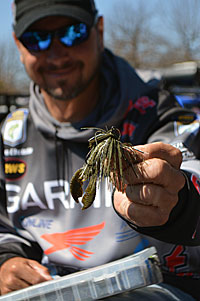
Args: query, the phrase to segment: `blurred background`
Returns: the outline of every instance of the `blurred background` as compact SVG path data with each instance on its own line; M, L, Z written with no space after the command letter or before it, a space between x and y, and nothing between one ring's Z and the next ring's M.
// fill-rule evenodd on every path
M105 20L105 46L110 48L115 53L127 59L130 63L144 79L152 84L157 84L162 86L181 96L181 101L188 106L192 106L195 110L199 111L200 101L200 25L200 0L194 0L105 0L96 0L96 5L99 10L99 14L104 16ZM26 98L20 97L28 95L29 85L29 81L19 59L19 55L12 39L12 0L0 0L0 18L1 22L0 33L0 117L17 106L25 105ZM16 103L16 95L19 96Z

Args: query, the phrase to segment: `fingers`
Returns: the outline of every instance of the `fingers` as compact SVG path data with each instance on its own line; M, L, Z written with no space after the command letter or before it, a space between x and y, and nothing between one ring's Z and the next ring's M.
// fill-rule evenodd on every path
M142 227L147 226L158 226L164 224L168 219L172 209L174 208L178 201L178 193L185 183L185 178L182 173L182 172L174 168L165 161L155 158L157 159L150 159L142 163L142 167L137 165L138 170L136 171L137 177L132 170L129 170L130 174L126 175L127 184L126 193L120 195L116 200L115 207L118 212L127 219Z
M1 283L1 295L3 295L13 291L25 288L29 286L30 285L26 282L22 280L17 278L12 280L11 281L10 275L8 275L6 281L5 279L4 283ZM1 282L3 282L2 280Z
M150 143L152 144L140 145L135 148L138 149L144 152L143 155L144 160L147 160L151 158L159 158L166 161L172 166L177 169L179 169L182 162L182 154L180 150L176 148L169 144L167 144L160 142Z
M177 194L171 195L166 192L161 188L159 188L160 192L156 191L157 198L151 198L152 194L155 195L155 187L150 185L144 187L141 185L135 186L133 190L129 187L127 187L127 194L116 191L114 197L114 205L116 210L126 219L132 222L141 227L152 226L158 226L162 225L166 223L169 217L169 215L172 209L176 204L178 200ZM158 195L164 196L161 201Z
M152 158L154 159L149 159L136 165L135 166L134 170L130 167L125 171L125 175L126 183L130 185L144 183L159 185L165 188L168 192L173 193L178 192L184 186L185 182L185 178L181 172L181 171L173 167L166 161L156 158Z
M33 284L42 282L47 281L52 279L52 277L51 277L47 268L35 261L31 260L30 259L28 263L30 267L30 268L34 270L34 277L35 275L34 280L32 277L32 281L29 283Z
M165 189L161 186L149 184L144 185L140 185L128 186L126 190L126 196L128 200L129 205L126 212L128 218L133 221L134 220L137 225L143 227L148 226L161 225L167 222L169 215L171 211L178 202L178 193L170 193Z
M1 294L6 294L6 293L21 289L26 287L52 279L46 267L44 267L37 262L36 261L23 258L19 257L15 257L8 260L1 266L0 273L0 280Z
M174 147L170 145L158 142L150 144L138 146L136 148L142 151L143 160L140 162L133 165L126 163L125 169L123 171L123 175L125 179L126 187L125 193L116 191L114 195L114 204L115 208L124 218L129 220L137 225L142 227L149 226L158 226L166 223L172 210L178 201L178 192L185 186L185 177L179 169L182 161L182 155L180 151ZM119 185L116 185L118 189L123 191Z
M160 226L166 223L169 217L169 211L164 211L159 207L147 206L144 211L144 206L135 203L131 203L128 209L127 215L131 221L140 227Z
M126 191L126 196L130 201L135 203L138 204L148 206L153 206L159 208L160 206L163 210L163 211L167 208L172 209L176 203L178 199L177 193L172 194L162 187L157 185L147 184L143 184L145 185L141 185L127 186Z

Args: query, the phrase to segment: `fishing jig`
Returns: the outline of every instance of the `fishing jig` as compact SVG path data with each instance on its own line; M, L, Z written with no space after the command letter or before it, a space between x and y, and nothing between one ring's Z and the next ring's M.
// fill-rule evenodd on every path
M108 178L109 182L111 183L121 191L124 192L126 188L125 180L124 175L124 171L127 167L131 166L137 177L134 164L143 161L141 153L143 152L135 148L130 144L126 143L122 143L120 140L121 135L119 129L113 126L109 130L105 130L97 128L89 128L97 131L94 136L88 140L90 150L86 158L86 163L79 169L75 173L72 178L70 182L70 191L72 196L76 202L80 202L78 200L81 196L83 205L82 210L86 209L91 206L95 198L97 185L97 181L100 183L104 178ZM89 182L83 196L83 184L86 180L89 180Z

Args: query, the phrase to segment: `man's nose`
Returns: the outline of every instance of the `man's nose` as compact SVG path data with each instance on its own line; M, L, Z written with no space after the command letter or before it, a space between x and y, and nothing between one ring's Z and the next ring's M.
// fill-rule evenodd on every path
M47 57L48 60L58 60L63 58L64 57L68 56L70 51L70 47L65 47L67 46L63 45L57 37L53 37L51 44L48 50Z

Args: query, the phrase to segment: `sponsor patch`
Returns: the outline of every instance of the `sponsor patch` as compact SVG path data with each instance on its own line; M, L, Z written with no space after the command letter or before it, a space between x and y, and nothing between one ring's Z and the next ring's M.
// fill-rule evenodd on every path
M101 222L103 223L96 225L82 228L69 230L65 232L59 233L50 233L44 234L40 237L49 243L47 244L51 245L43 252L47 255L49 255L55 252L57 252L61 250L68 250L73 256L75 258L80 261L84 261L91 257L94 253L79 247L77 246L82 246L86 244L90 241L94 239L102 230L105 226L105 222Z
M189 124L194 121L196 120L196 119L195 115L181 115L179 116L178 117L178 121L183 124Z
M28 113L28 109L19 109L9 114L6 120L5 121L2 132L3 132L3 136L4 144L6 145L13 146L13 147L20 144L25 142L26 138L26 128Z
M51 219L41 219L34 217L27 217L29 218L25 218L22 222L22 224L24 228L28 228L31 227L36 228L51 229L52 227L53 220Z
M200 122L199 120L195 120L194 122L187 124L188 123L178 122L176 121L174 124L174 131L176 136L183 135L181 134L188 133L193 133L198 130L200 126Z
M5 149L4 152L4 156L6 157L21 156L27 156L32 154L34 150L32 147L28 147L26 148L13 148Z
M20 178L25 175L27 169L26 164L24 161L18 159L12 158L8 158L10 159L6 159L5 164L5 175L7 180L16 180Z
M152 108L156 106L156 102L148 97L146 96L144 96L140 98L135 102L132 101L134 100L129 100L129 104L127 109L124 115L124 118L126 118L127 114L134 109L135 109L141 113L139 114L145 115L148 108Z

